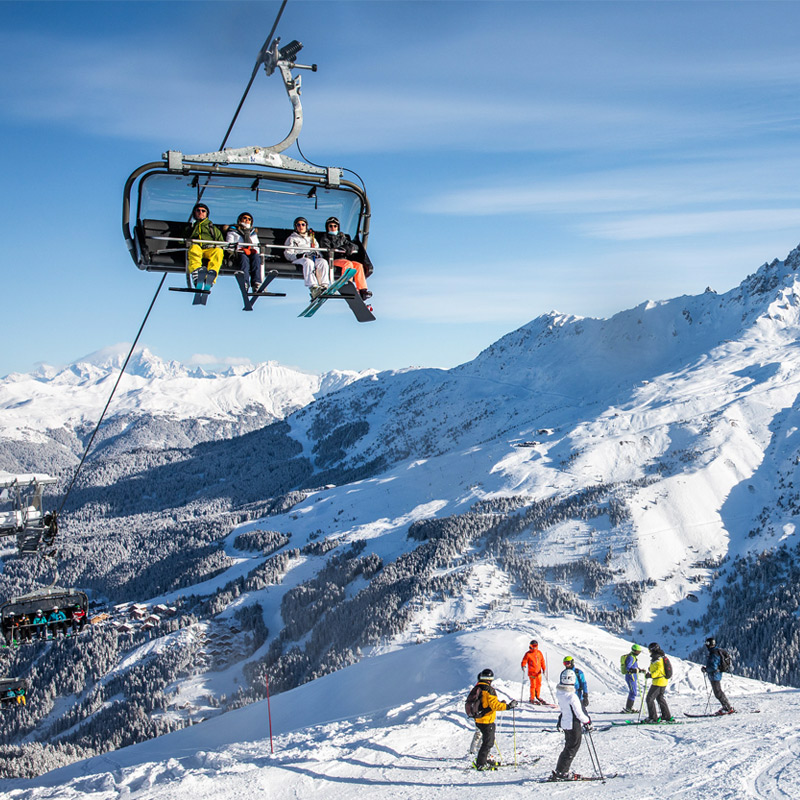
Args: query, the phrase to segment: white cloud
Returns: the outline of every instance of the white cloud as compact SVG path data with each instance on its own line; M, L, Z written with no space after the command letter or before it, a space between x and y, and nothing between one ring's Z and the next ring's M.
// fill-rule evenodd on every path
M580 226L586 234L599 238L624 241L629 240L682 237L710 234L789 230L800 230L800 208L785 209L754 209L666 214L652 214L618 219L611 221L586 223Z
M229 367L234 366L251 366L252 362L249 358L232 356L217 356L212 354L200 353L195 353L185 363L189 366L215 366Z

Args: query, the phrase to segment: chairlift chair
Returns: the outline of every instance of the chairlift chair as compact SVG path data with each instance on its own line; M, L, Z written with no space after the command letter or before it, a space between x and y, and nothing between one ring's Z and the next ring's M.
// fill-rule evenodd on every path
M56 512L44 511L43 500L44 487L56 483L56 479L44 474L27 474L15 475L7 473L0 473L0 537L16 536L18 551L22 553L37 553L44 547L51 547L57 532Z
M0 604L0 628L4 634L12 625L14 620L27 617L32 620L37 611L41 611L47 619L56 608L64 611L67 616L67 624L71 623L72 613L76 610L82 610L85 620L88 613L88 596L82 591L54 586L11 598Z
M0 703L6 705L17 704L19 695L27 696L28 688L28 680L16 677L7 677L5 678L0 678Z
M300 97L301 77L292 75L292 70L317 68L296 64L295 59L302 45L295 41L280 50L278 38L259 57L269 75L278 68L293 107L294 119L291 131L283 141L270 147L231 148L189 156L179 151L166 151L161 160L147 163L134 170L124 187L122 221L123 235L135 265L143 271L185 274L186 288L170 287L174 291L208 294L194 286L187 270L187 226L194 206L201 201L210 208L209 217L218 228L234 224L241 211L251 212L259 239L265 278L256 291L247 292L245 277L230 264L224 262L220 274L236 277L247 311L260 296L286 296L266 290L273 279L303 279L302 270L284 258L284 242L293 229L293 219L303 215L314 231L324 231L325 220L332 215L339 218L341 231L348 234L360 249L352 258L361 261L368 276L373 268L366 251L369 236L370 206L364 187L343 178L342 168L318 166L286 156L283 151L296 142L303 124ZM336 256L330 252L329 262Z

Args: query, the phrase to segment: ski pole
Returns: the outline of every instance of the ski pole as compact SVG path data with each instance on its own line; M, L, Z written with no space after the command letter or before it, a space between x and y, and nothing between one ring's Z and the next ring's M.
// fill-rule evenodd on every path
M595 757L591 745L591 741L587 739L587 749L589 753L594 773L596 775L598 774L598 770ZM589 732L587 728L584 728L587 737L589 736Z
M521 684L520 702L521 704L524 700L525 680L525 671L523 668L522 672L523 676Z
M707 692L707 701L704 713L707 714L709 709L710 703L711 691L711 687L708 682L705 670L703 673L704 680L704 684L706 688Z
M640 706L637 718L637 722L641 721L641 717L646 695L647 688L647 684L649 673L645 671L644 676L644 684L642 690L642 695L641 699Z
M512 711L512 719L513 741L513 745L514 759L515 771L518 767L517 762L516 732L515 717L515 713L516 709L514 708Z
M591 728L586 731L588 737L590 756L593 750L594 753L593 760L593 767L596 763L596 770L602 782L605 783L605 779L602 771L592 735Z
M545 675L545 676L551 699L554 705L557 705L556 697L555 697L552 686L547 675Z

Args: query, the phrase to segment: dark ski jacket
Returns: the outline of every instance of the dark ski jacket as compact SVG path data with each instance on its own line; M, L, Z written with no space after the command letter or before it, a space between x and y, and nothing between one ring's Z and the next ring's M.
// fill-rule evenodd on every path
M710 681L720 681L722 678L722 672L720 668L721 662L721 656L718 648L715 647L710 650L707 657L706 666L706 675Z
M348 235L340 231L334 234L329 232L322 233L318 239L319 247L326 250L331 249L344 251L341 253L335 253L335 258L348 258L358 252L358 245L352 241Z

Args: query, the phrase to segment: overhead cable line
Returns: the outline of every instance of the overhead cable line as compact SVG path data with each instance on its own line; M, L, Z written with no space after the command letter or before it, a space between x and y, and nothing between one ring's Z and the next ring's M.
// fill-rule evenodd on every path
M133 354L139 339L167 276L168 273L164 273L138 331L100 417L92 433L76 470L55 516L59 516L63 509L80 471L86 459L95 437L108 409L128 364Z
M92 433L77 467L56 514L57 519L65 505L88 454L97 433L133 354L139 339L167 276L165 271L140 327L101 415ZM269 52L269 47L288 0L282 0L280 8L267 38L260 51L249 81L220 146L219 150L223 150L257 74L259 66L264 62L265 53Z

